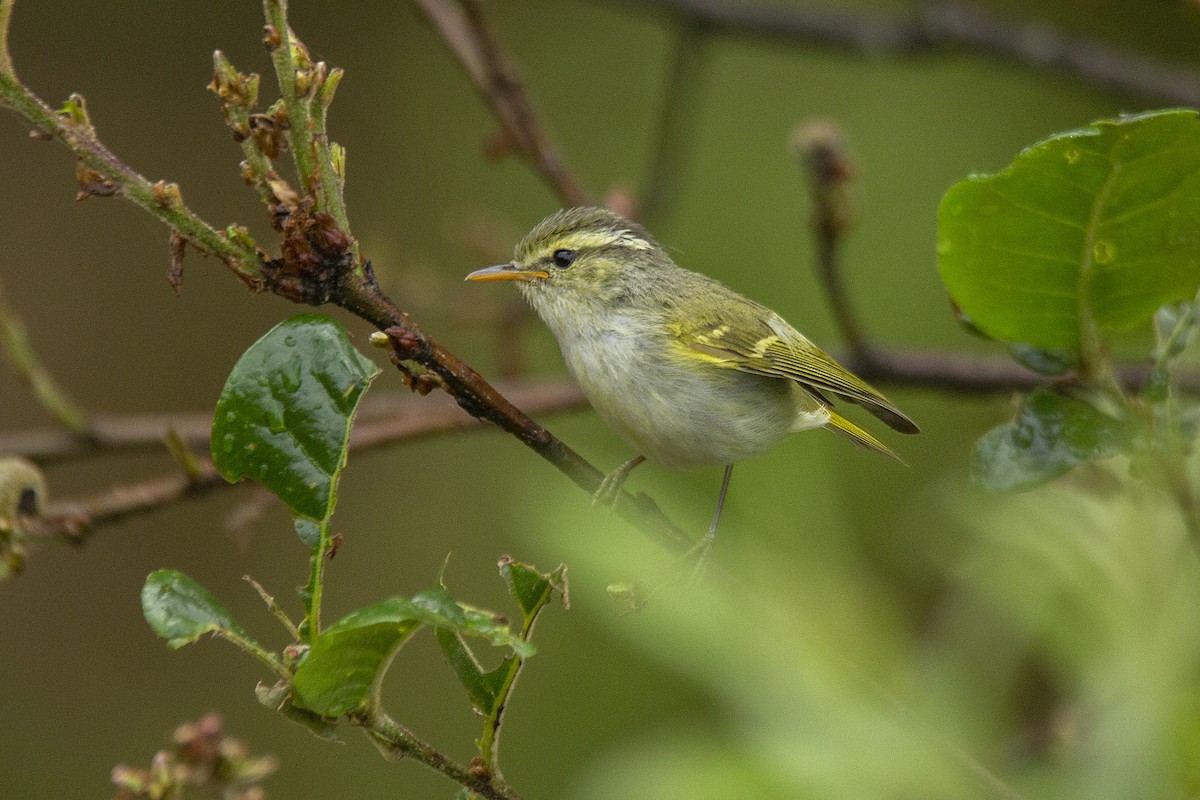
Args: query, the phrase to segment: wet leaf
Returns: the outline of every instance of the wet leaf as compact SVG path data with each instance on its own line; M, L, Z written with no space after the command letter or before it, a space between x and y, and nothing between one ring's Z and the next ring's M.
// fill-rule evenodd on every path
M361 395L380 370L351 345L341 324L320 315L302 315L278 324L245 352L231 373L218 401L212 432L211 447L215 465L226 480L233 483L247 476L257 480L282 499L296 515L314 520L326 519L333 511L338 476L344 465L350 425Z
M1101 334L1142 325L1162 304L1194 297L1200 281L1200 159L1200 120L1194 110L1169 110L1101 121L1082 129L1056 135L1023 151L1001 173L971 177L953 186L943 197L938 214L938 258L940 274L954 301L979 329L996 339L1051 350L1078 350L1083 312L1090 315Z
M195 641L206 633L227 631L247 639L245 632L229 613L209 592L187 575L177 571L165 569L153 572L147 578L141 594L143 613L151 628L175 650Z
M992 430L976 443L972 463L972 478L977 485L989 491L1007 491L1029 489L1062 475L1075 466L1085 461L1101 459L1117 454L1129 441L1128 425L1081 399L1067 397L1047 389L1040 389L1024 399L1013 421Z

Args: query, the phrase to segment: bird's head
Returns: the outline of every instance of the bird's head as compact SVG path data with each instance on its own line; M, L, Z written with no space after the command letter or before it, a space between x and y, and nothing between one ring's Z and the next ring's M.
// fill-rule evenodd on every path
M639 225L605 209L582 207L559 211L543 220L518 244L512 262L475 271L466 276L468 280L517 280L523 293L537 306L541 302L570 302L612 304L642 294L657 272L676 268L660 245Z

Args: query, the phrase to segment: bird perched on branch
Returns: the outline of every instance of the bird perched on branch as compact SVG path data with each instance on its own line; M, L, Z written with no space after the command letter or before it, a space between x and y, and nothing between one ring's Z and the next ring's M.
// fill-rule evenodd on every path
M596 494L597 501L614 502L629 471L647 459L674 469L726 465L714 520L701 543L705 553L712 545L734 463L765 452L790 432L826 427L869 450L900 460L889 447L833 409L834 399L860 405L898 432L918 433L918 426L883 395L843 367L773 311L709 277L677 266L661 245L639 225L603 208L575 208L557 212L541 222L517 245L512 262L471 272L468 281L512 280L558 340L567 365L600 417L639 452L607 476Z

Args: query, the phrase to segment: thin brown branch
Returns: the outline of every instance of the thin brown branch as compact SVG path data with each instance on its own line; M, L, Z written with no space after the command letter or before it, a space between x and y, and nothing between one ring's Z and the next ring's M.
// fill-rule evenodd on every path
M163 437L172 430L187 444L201 449L208 446L212 412L92 415L89 435L81 437L57 427L0 432L0 452L24 456L44 466L93 455L142 450L162 450ZM968 396L1028 391L1044 384L1047 378L1005 358L962 355L935 351L885 349L871 346L868 359L854 352L834 353L838 360L871 382L894 387L924 389ZM408 393L385 393L367 395L351 433L351 450L365 450L415 438L474 427L480 420L467 414L448 396L421 398ZM498 389L515 404L532 415L586 407L586 399L573 380L524 381L497 383ZM1150 366L1145 364L1118 365L1116 374L1127 391L1138 391L1149 377ZM1192 395L1200 394L1200 371L1180 370L1174 379L1179 390Z
M992 394L1032 390L1054 379L1029 370L1007 358L984 358L929 351L898 351L871 347L867 356L850 352L838 356L839 361L866 380L876 384L932 390L964 395ZM1118 365L1115 369L1117 378L1126 389L1137 392L1145 383L1151 370L1148 363ZM1190 394L1200 394L1200 371L1181 372L1178 376L1177 388Z
M839 360L866 380L885 386L918 388L971 396L1031 390L1046 383L1047 378L1006 359L974 357L924 351L891 351L872 348L868 359L852 352L839 355ZM193 481L180 474L120 487L94 496L51 506L43 516L26 519L24 530L32 537L58 537L79 543L93 529L228 485L218 477L210 461L204 458ZM81 453L96 446L103 448L142 447L159 440L166 429L174 429L186 440L207 442L211 413L180 416L152 415L94 418L98 445L82 444L57 429L0 436L0 451L19 453L44 461ZM478 419L451 404L388 396L375 399L375 409L366 408L352 432L350 446L354 452L460 429L479 428ZM504 387L507 396L532 414L583 407L586 403L578 387L568 380L540 383L519 383ZM643 495L619 505L624 517L640 523L657 513L651 501ZM1133 364L1117 368L1118 379L1130 390L1141 388L1149 374L1149 365ZM1177 388L1192 394L1200 394L1200 371L1179 372ZM657 536L671 550L684 543L667 532ZM380 407L393 405L390 413L380 414ZM586 468L571 466L584 476Z
M550 144L521 80L486 24L479 0L415 0L418 6L442 37L459 62L481 96L493 111L510 143L567 206L582 206L592 204L587 193L574 178L561 158Z
M98 137L89 117L83 96L72 95L58 112L20 82L8 57L6 38L11 17L12 0L0 0L0 97L0 107L6 106L25 117L43 135L61 141L77 157L77 175L80 186L79 199L95 196L123 196L168 226L200 251L218 257L244 282L254 288L261 288L260 254L246 232L233 226L219 232L184 205L178 185L163 181L151 182L117 157Z
M228 485L216 472L210 459L198 459L193 480L181 473L122 486L95 495L52 505L42 516L26 518L23 530L31 537L59 537L78 544L95 529L137 515L151 512L185 498L203 495ZM26 453L40 461L88 452L97 447L111 449L142 447L159 443L167 430L176 430L184 440L207 445L212 417L211 412L175 416L163 414L97 418L95 444L78 442L56 430L8 435L0 439L0 452ZM351 430L350 447L354 453L430 435L468 428L482 429L480 422L450 402L422 401L410 395L404 398L388 397L382 402L396 401L386 414L379 414L383 403L375 401L375 416L365 413ZM572 382L557 381L513 385L510 396L533 413L583 406L583 395ZM40 458L31 450L21 450L22 439L43 449Z
M858 52L868 56L914 56L948 48L969 50L1016 63L1060 72L1093 85L1130 93L1158 102L1200 107L1200 72L1192 68L1171 64L1088 37L1069 34L1045 23L1010 19L974 5L960 2L934 2L923 4L910 17L897 17L815 4L808 6L730 3L719 0L619 0L625 4L664 11L689 23L701 22L713 31L811 44Z
M163 439L172 431L188 446L201 450L208 450L212 418L212 411L171 413L95 414L90 418L93 424L87 436L75 435L60 428L25 429L0 433L0 452L20 455L46 466L65 461L121 452L146 451L164 451ZM351 447L366 449L430 433L439 433L475 424L479 421L467 415L446 395L424 398L405 392L371 392L363 399L351 435ZM586 401L573 381L546 379L502 382L497 386L516 404L534 414L583 406Z
M194 477L187 476L182 471L162 477L117 487L105 492L69 501L52 504L41 516L22 518L22 531L29 538L59 538L74 544L82 543L98 527L161 508L186 497L201 496L227 484L216 470L211 460L206 458L197 460Z

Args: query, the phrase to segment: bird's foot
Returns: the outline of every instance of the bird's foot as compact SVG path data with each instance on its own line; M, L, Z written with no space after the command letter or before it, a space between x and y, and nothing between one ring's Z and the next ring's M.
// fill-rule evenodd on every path
M615 506L629 472L645 460L645 456L637 456L621 465L605 476L592 497L592 505L610 507Z

